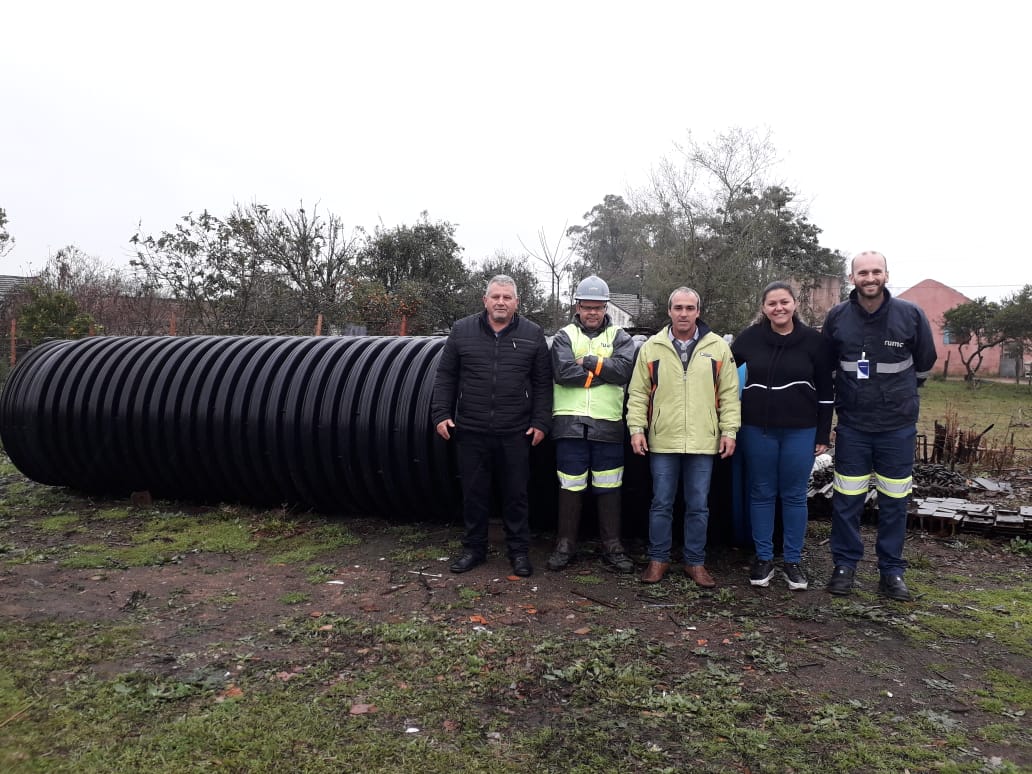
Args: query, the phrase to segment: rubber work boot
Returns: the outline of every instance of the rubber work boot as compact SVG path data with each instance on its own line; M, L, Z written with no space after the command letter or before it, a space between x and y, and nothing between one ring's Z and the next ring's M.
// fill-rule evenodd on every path
M561 570L568 566L572 559L576 549L574 545L565 538L558 538L553 552L546 561L546 566L548 570L555 571Z
M557 541L553 552L546 561L546 566L549 570L556 571L563 569L569 564L575 554L582 506L581 493L562 489L559 492L558 505Z
M634 571L634 563L626 554L621 542L621 494L618 490L598 497L596 501L598 516L599 535L602 546L602 562L615 572L630 573Z

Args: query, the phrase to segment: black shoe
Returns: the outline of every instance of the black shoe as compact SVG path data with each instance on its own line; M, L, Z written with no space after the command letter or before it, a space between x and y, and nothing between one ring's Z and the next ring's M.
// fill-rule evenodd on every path
M750 570L750 583L754 586L767 587L776 572L773 560L763 560L756 558L753 563Z
M847 595L851 594L853 588L855 572L854 568L839 565L835 567L832 575L825 589L833 595Z
M798 563L783 563L783 576L791 590L806 590L808 587L808 580Z
M449 566L450 571L454 573L463 573L468 571L485 562L485 557L468 550L467 550Z
M527 577L532 575L533 569L528 556L524 554L511 557L511 563L514 574L521 577Z
M902 577L898 575L881 575L878 588L879 594L898 601L912 601L912 596Z

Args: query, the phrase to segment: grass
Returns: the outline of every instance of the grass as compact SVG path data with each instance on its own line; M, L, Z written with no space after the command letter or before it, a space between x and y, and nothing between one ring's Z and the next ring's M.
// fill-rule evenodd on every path
M238 520L171 513L147 512L141 524L135 526L130 534L112 533L107 543L87 543L76 547L61 563L68 568L139 567L177 562L186 552L197 551L240 553L254 550L257 546L246 524ZM101 519L110 519L109 511L105 511Z
M1032 389L1026 384L984 382L972 390L965 381L931 378L921 390L921 412L917 431L926 435L930 446L934 435L934 422L942 424L950 413L956 412L958 430L980 433L991 425L993 426L982 442L982 448L1000 449L1006 446L1014 446L1018 451L1017 456L1025 460L1032 459Z
M324 523L313 527L302 534L281 538L273 544L275 549L270 555L270 560L276 563L288 564L309 562L320 557L336 552L342 548L360 544L360 539L352 533L343 524L333 523Z
M22 558L25 562L46 561L58 556L62 566L71 569L145 567L179 562L186 553L210 552L244 554L254 551L265 553L274 563L289 564L307 563L361 542L344 524L329 522L295 521L287 527L278 515L253 523L246 510L224 507L202 515L189 515L179 512L165 512L157 509L135 512L127 508L110 508L67 511L32 520L33 527L43 532L64 534L87 533L90 524L104 522L103 542L89 542L52 547L45 553L24 554ZM131 530L120 530L110 523L132 518ZM36 498L28 497L29 510L36 510Z
M1028 557L1032 556L1032 541L1021 537L1015 537L1007 545L1008 550L1015 554Z

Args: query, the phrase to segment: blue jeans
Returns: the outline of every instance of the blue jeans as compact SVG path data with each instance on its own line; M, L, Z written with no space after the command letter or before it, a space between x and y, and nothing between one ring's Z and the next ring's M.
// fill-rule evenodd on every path
M763 428L744 424L739 430L736 451L740 451L744 457L752 534L757 557L762 560L772 560L774 556L773 537L776 501L780 498L782 506L783 536L783 560L787 563L799 563L808 521L807 491L810 473L813 466L816 428Z
M862 557L864 549L860 531L860 525L866 498L866 490L853 494L846 494L839 490L839 477L865 477L871 474L902 483L908 490L905 496L889 496L879 490L876 553L881 574L902 574L907 566L902 554L906 531L907 512L915 449L916 428L912 426L890 431L868 432L840 425L836 429L835 462L836 485L832 502L831 550L834 564L855 568ZM851 482L843 488L857 488Z
M708 499L714 456L698 454L649 453L653 493L649 519L649 541L648 556L651 561L669 562L672 543L673 508L679 481L683 481L683 494L685 502L683 559L685 564L699 565L704 564L708 521Z

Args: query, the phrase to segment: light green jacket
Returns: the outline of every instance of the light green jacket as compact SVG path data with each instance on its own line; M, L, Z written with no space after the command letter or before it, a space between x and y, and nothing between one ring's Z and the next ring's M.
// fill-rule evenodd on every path
M734 439L741 424L741 416L737 368L729 344L699 321L700 337L685 372L678 354L670 340L667 326L646 341L639 350L628 390L627 426L630 434L646 431L650 453L717 454L721 435Z

